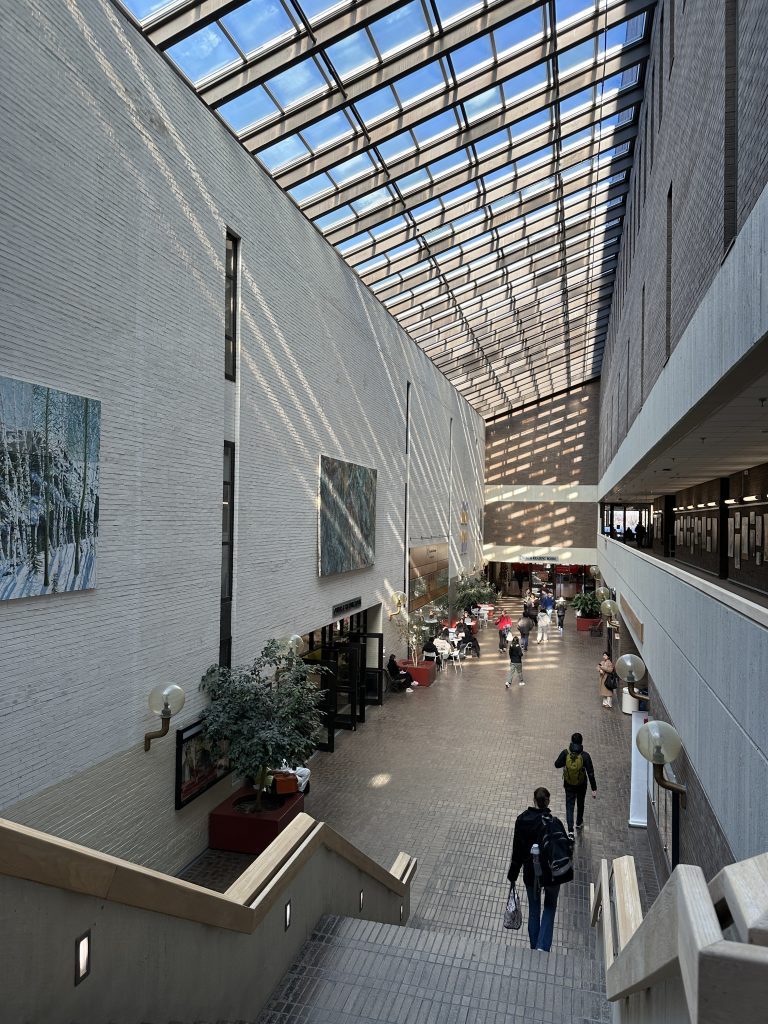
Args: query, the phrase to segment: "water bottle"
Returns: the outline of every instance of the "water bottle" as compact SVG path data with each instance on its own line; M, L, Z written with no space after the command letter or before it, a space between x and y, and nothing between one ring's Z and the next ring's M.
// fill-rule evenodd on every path
M541 876L540 850L538 844L532 844L531 850L534 872L537 879Z

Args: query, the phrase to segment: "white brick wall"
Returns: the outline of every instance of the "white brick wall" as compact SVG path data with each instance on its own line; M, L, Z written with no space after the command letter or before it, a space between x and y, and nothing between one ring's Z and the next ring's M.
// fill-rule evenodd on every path
M2 251L0 373L99 398L102 403L99 587L90 592L0 604L0 810L4 815L165 870L175 870L204 846L207 810L223 797L227 782L178 813L173 810L173 735L143 753L142 735L157 723L146 709L146 694L158 681L175 680L187 690L187 705L173 727L194 721L202 704L197 681L218 653L220 574L222 446L226 436L238 445L234 660L248 660L268 637L328 623L333 604L360 595L366 608L402 586L406 383L412 381L411 536L451 534L452 572L458 571L460 501L482 508L483 423L288 200L109 2L55 4L15 3L5 14L1 45L3 76L0 241ZM376 565L368 570L321 580L317 578L317 471L320 452L378 468ZM234 387L223 376L223 254L227 226L243 237L239 374ZM465 564L480 559L475 530ZM447 443L453 418L453 469Z

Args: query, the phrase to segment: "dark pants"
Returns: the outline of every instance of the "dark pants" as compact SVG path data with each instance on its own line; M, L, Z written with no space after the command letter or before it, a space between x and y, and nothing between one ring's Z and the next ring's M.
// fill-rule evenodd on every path
M507 637L507 633L505 629L501 629L498 631L499 639L499 650L503 651L506 649Z
M552 944L555 917L560 885L538 887L525 885L529 904L528 931L531 948L549 952ZM542 892L544 897L542 912L541 899Z
M582 785L576 787L565 785L566 815L568 832L573 831L574 825L574 805L576 805L577 811L576 823L579 825L583 824L584 809L587 786L586 780Z

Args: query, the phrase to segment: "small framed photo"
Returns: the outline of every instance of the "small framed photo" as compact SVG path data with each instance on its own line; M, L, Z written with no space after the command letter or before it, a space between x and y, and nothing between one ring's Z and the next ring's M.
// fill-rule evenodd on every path
M231 772L227 756L215 758L206 741L203 730L204 722L200 720L191 725L177 730L175 807L178 810L185 806Z
M728 521L727 536L727 558L734 558L734 519L729 517Z

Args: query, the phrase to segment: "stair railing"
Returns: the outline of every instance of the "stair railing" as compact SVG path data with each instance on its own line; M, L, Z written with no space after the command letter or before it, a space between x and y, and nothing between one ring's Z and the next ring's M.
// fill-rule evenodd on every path
M700 868L690 865L678 866L643 920L633 858L627 856L613 861L612 869L603 859L596 884L591 886L591 917L602 933L607 997L614 1005L614 1021L620 1024L713 1024L764 1020L768 1001L768 854L724 868L708 886Z

